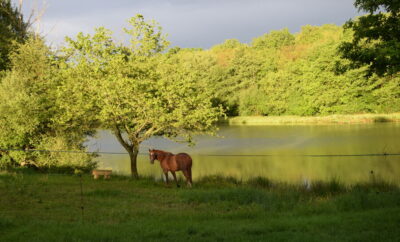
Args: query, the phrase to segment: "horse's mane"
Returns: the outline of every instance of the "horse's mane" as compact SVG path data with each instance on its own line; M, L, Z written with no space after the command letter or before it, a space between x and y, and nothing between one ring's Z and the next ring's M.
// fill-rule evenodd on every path
M153 151L157 152L158 153L163 153L167 155L173 155L173 153L161 150L158 150L154 149Z

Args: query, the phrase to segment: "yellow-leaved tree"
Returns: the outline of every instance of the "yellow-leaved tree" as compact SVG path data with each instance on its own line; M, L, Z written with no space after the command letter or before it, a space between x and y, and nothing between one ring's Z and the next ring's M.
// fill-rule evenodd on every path
M93 35L79 33L76 39L67 38L68 45L63 49L63 55L59 63L63 84L59 91L58 101L63 110L63 115L58 118L66 125L77 121L91 125L97 124L102 128L112 130L117 139L129 154L131 163L131 175L138 178L137 161L140 143L152 136L157 135L179 140L191 141L192 134L201 133L213 133L215 129L215 123L223 113L222 108L212 106L211 99L212 95L204 82L198 80L198 73L175 55L163 55L162 53L169 45L161 31L161 27L155 21L146 21L142 15L137 15L129 20L130 28L123 29L130 37L130 45L126 46L113 40L111 31L104 28L97 28Z

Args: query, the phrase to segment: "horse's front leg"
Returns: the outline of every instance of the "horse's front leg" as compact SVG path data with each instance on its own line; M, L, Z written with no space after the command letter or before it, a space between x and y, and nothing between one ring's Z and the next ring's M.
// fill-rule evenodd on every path
M165 178L165 182L168 186L169 183L168 176L168 171L164 171Z
M173 171L171 171L172 174L178 188L181 186L178 184L178 183L175 172Z

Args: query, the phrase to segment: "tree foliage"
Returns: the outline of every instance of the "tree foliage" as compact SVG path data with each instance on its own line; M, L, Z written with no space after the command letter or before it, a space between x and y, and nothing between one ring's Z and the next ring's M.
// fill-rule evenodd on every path
M368 12L367 15L361 16L354 20L349 20L344 27L353 32L353 38L350 42L345 42L339 47L343 57L351 61L350 68L358 68L367 65L367 75L370 76L374 73L380 76L396 74L400 71L400 5L398 1L357 0L353 3L359 10Z
M76 119L81 119L100 124L104 128L112 130L118 140L131 156L131 170L134 177L138 176L136 160L140 143L154 135L158 135L190 141L193 134L213 131L213 124L222 114L220 107L212 107L209 92L205 85L198 81L197 76L191 69L174 54L166 55L161 54L168 44L161 32L161 28L154 22L144 21L143 16L138 15L128 20L131 28L124 31L131 36L131 45L127 47L117 44L112 40L110 31L103 28L98 28L93 36L79 34L75 40L68 38L68 45L64 50L66 58L62 64L65 80L60 99L65 113L65 122ZM72 90L82 90L76 93Z
M7 69L10 67L9 55L13 47L13 42L15 41L20 43L27 39L28 37L29 22L25 21L22 14L18 8L12 5L11 0L0 0L0 71Z
M214 89L215 102L223 105L230 115L315 115L344 114L368 112L396 112L400 110L399 89L399 75L395 74L389 77L380 77L373 75L368 79L363 75L369 66L363 65L356 69L345 70L338 76L337 67L347 65L348 61L337 54L338 49L342 42L352 39L352 33L348 31L344 32L342 28L334 25L312 26L303 26L299 33L292 35L285 30L275 31L254 39L252 45L239 44L231 45L224 44L215 46L208 51L196 51L194 55L198 56L207 55L207 59L203 58L203 62L209 62L199 66L206 66L206 75L202 78L209 81L209 88ZM280 45L276 43L285 43Z
M271 48L276 49L281 47L283 46L292 45L294 42L294 37L289 31L287 28L277 31L271 31L271 32L260 37L256 38L253 39L252 46L255 48L264 48L262 49Z
M53 65L52 53L40 38L32 37L23 44L18 45L18 48L10 54L11 70L7 72L0 85L0 148L11 151L2 151L0 164L2 167L24 162L30 162L39 167L43 167L52 168L61 166L82 167L87 167L93 165L90 161L90 156L85 154L75 154L73 157L65 153L52 154L54 153L30 152L28 150L84 150L82 145L85 139L86 134L82 133L75 126L75 132L65 132L60 126L56 118L59 114L60 109L56 106L56 92L58 84L57 75L57 71ZM28 152L14 151L11 150L24 150Z

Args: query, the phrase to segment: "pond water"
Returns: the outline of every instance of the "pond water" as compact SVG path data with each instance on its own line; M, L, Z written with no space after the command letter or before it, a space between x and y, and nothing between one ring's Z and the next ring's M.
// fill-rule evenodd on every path
M378 123L376 124L326 125L241 126L221 126L217 137L205 136L195 137L196 145L192 147L182 143L176 143L162 138L154 137L144 142L138 158L138 170L140 175L150 175L157 179L161 177L162 173L157 161L152 166L149 162L148 147L169 151L173 153L186 152L193 157L193 181L203 176L216 175L230 176L245 180L252 177L261 176L277 181L293 183L306 181L321 180L325 181L335 179L347 184L366 181L377 178L400 185L400 123ZM109 131L100 131L98 137L87 142L91 151L126 153L123 148ZM98 158L100 168L108 168L119 174L130 174L130 162L127 154L101 154Z

